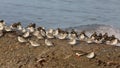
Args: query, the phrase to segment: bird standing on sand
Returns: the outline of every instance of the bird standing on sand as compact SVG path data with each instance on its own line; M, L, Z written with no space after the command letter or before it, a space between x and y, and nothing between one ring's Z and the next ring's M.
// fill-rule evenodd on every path
M45 44L49 47L54 46L54 43L47 39L45 39Z
M93 43L95 40L97 36L97 33L95 32L89 37L91 38L89 38L85 41L89 44Z
M36 25L35 23L30 23L27 27L27 29L31 32L29 33L33 33L35 31Z
M84 41L87 39L88 39L88 37L85 33L85 31L82 31L79 36L79 40Z
M0 23L0 30L3 30L5 25L5 21L3 20L1 20Z
M95 57L95 53L93 52L89 53L85 56L90 59L91 59Z
M0 24L6 25L6 24L4 20L0 20Z
M53 33L46 32L47 39L48 38L52 38L50 39L55 38L53 34Z
M38 27L37 29L44 38L46 35L46 29L45 31L44 27Z
M44 38L40 32L41 31L35 30L33 33L33 35L39 39L44 39Z
M5 26L4 29L6 32L11 32L12 30L13 29L8 26Z
M68 32L67 31L64 31L60 32L57 36L57 38L62 40L67 38L68 34Z
M94 42L99 44L102 43L103 43L102 33L98 33L100 34L95 38Z
M93 40L95 40L97 36L97 33L95 32L89 37Z
M30 32L28 31L24 33L23 36L25 38L31 37L30 36Z
M22 31L23 28L20 21L19 23L18 21L17 30Z
M17 38L20 43L24 43L28 41L27 40L21 36L18 36Z
M59 30L57 29L55 30L53 30L53 34L56 38L58 36L59 32Z
M111 45L115 45L119 43L119 39L117 39L113 34L111 37L107 37L110 39L106 40L106 44Z
M32 46L36 47L41 45L35 41L29 40L29 41L31 45Z
M52 34L53 33L53 29L51 28L46 31L47 32Z
M68 38L71 39L77 39L78 36L76 31L73 29L72 30L69 34Z
M75 39L70 39L68 43L71 45L76 45L77 44L77 40Z

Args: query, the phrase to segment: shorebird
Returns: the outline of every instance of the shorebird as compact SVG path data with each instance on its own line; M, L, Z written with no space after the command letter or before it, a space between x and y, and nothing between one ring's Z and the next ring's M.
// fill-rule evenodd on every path
M5 21L3 20L1 20L0 23L0 30L3 30L5 25Z
M36 25L35 23L30 23L27 27L27 28L31 33L35 31Z
M18 29L17 28L18 23L14 23L10 25L10 28L14 30Z
M96 37L97 39L97 33L95 32L90 36L91 37L85 40L88 44L94 43L92 42L95 42Z
M41 45L35 41L29 40L29 41L31 45L32 46L36 47Z
M48 31L45 32L50 33L52 34L53 33L53 29L51 27L49 30L48 28Z
M23 27L21 32L24 33L28 31L24 28Z
M7 32L11 32L12 30L13 29L8 26L5 26L4 30Z
M73 29L72 30L69 34L68 38L71 39L77 39L78 36L76 31Z
M40 32L40 31L37 30L33 32L33 35L39 39L43 39L44 38Z
M49 47L54 46L54 43L47 39L45 39L45 44Z
M79 40L84 41L87 39L88 39L88 37L85 33L85 31L82 31L79 36Z
M30 32L28 31L24 33L23 36L25 38L31 37L30 36Z
M46 35L46 33L45 29L41 29L40 32L43 37L47 36Z
M10 25L10 27L11 29L16 31L17 30L22 30L21 22L16 22L18 23L14 23Z
M19 23L18 21L17 26L17 30L22 31L23 28L20 21Z
M105 45L107 41L109 41L108 33L105 33L102 37L103 42Z
M57 38L63 40L61 39L66 39L68 35L68 32L67 31L65 32L66 31L59 33L57 37Z
M95 41L90 38L89 38L85 40L88 44L90 44L94 42Z
M102 33L101 33L95 38L94 42L97 43L103 43L103 40Z
M46 32L44 28L45 27L38 27L37 29L44 38L46 36Z
M70 39L68 43L71 45L76 45L77 44L77 40L75 39Z
M113 34L111 37L107 37L110 39L106 40L106 44L111 45L115 45L119 43L119 39L117 39Z
M95 40L97 36L97 33L95 32L89 37L93 40Z
M102 37L102 39L107 40L108 38L108 33L105 33Z
M27 41L27 40L21 36L19 36L17 37L19 42L22 43L28 42Z
M40 32L41 31L35 30L32 34L35 36L37 36Z
M0 24L6 25L4 24L6 24L4 20L0 20Z
M90 59L91 59L95 57L95 53L93 52L89 53L85 56Z
M35 29L34 27L29 27L27 28L31 34L33 31L34 33Z
M47 39L48 38L52 38L50 39L55 38L53 34L48 32L46 32Z
M40 27L36 29L33 33L33 35L39 39L44 39L44 36L46 35L42 36L41 31L43 29L39 29Z
M26 27L31 27L36 28L36 24L35 23L31 23Z
M59 32L59 30L57 29L55 30L53 30L53 34L55 37L58 36Z
M110 45L115 45L119 43L120 42L117 38L112 40L111 41Z

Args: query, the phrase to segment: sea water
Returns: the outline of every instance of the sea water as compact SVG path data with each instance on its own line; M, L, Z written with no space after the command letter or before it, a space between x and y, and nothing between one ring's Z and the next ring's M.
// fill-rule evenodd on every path
M93 28L98 31L101 32L109 32L109 34L116 34L117 37L119 37L120 19L120 0L0 0L0 19L4 19L5 20L7 24L9 24L20 21L21 23L22 21L22 25L26 26L27 25L30 23L35 23L40 26L43 26L47 28L66 28L73 27L77 29L87 30L88 28L88 32L91 28L94 32ZM99 28L98 26L99 24ZM90 25L92 26L89 26Z
M102 24L111 25L115 27L119 27L120 25L120 0L0 0L0 19L4 19L8 24L20 21L22 24L26 25L33 22L36 23L41 26L44 26L48 28L55 28L59 27L63 28L74 27L81 25L94 24Z

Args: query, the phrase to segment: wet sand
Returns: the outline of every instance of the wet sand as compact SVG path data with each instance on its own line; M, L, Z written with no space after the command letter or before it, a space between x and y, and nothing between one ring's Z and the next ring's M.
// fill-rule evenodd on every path
M68 40L64 40L52 39L50 40L53 41L55 45L55 47L48 47L44 44L44 40L36 40L42 45L38 47L33 47L28 43L19 43L17 40L17 35L13 33L8 33L1 37L0 40L0 68L120 68L120 47L107 45L103 44L88 44L84 42L80 42L76 45L72 47L68 44ZM95 52L95 57L91 59L88 58L84 55L79 57L75 55L76 52L80 53L82 52L86 53Z

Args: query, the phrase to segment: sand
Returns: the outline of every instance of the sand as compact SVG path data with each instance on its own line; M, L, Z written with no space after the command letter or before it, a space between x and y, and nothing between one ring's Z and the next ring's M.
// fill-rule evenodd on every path
M120 47L108 45L102 44L88 44L84 42L78 41L79 43L76 45L72 47L68 44L68 40L65 40L51 39L52 43L53 41L55 45L54 47L48 47L44 44L44 40L37 40L37 42L41 44L39 47L34 47L29 44L31 43L19 43L17 40L17 35L14 33L8 33L1 37L0 40L0 68L120 68ZM87 58L86 55L80 56L79 57L74 54L77 53L89 53L91 52L95 52L95 57L91 59Z

